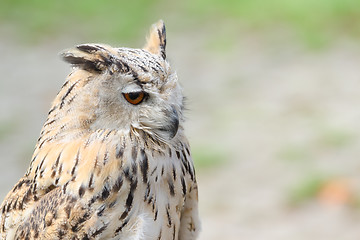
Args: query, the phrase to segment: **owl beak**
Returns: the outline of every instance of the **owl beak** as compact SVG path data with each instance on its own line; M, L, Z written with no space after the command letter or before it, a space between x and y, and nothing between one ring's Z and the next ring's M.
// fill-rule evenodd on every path
M179 117L177 111L174 107L172 107L172 111L170 119L170 123L171 123L169 128L170 136L171 140L175 136L178 130L179 124Z
M163 133L160 135L166 136L170 139L174 138L177 133L179 125L179 116L175 107L172 107L172 108L166 111L166 115L168 118L168 124L165 125L158 129Z

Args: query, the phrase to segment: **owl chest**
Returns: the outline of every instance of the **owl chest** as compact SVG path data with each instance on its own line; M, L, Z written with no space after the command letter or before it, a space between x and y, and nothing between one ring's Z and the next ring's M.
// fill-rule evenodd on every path
M185 196L183 188L184 186L185 178L182 173L180 165L169 161L162 164L149 163L147 172L141 170L141 164L140 162L135 171L133 166L133 171L128 173L125 177L124 183L118 197L116 205L107 210L106 217L112 216L106 220L111 226L108 233L107 239L177 239L178 232L180 225L181 212L184 206Z

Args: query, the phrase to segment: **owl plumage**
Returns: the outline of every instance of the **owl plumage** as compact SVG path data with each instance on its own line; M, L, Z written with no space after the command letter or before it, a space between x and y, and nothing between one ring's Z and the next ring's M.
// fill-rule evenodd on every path
M150 239L165 240L172 239L189 240L196 239L199 231L198 202L198 192L194 168L187 139L184 134L183 97L176 75L166 59L166 38L164 22L160 21L152 26L144 49L116 48L100 44L85 44L61 53L64 60L72 64L73 68L53 103L41 132L28 170L8 194L1 205L0 232L1 239L118 239L127 240Z

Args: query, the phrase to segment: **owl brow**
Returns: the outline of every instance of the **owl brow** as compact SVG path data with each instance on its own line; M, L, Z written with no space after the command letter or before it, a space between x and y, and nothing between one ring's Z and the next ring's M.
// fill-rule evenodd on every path
M110 60L112 64L114 64L121 73L127 73L131 72L131 73L135 71L126 63L120 59L117 58L113 56L110 56Z
M138 85L143 89L143 85L148 83L148 81L144 81L144 79L142 82L141 78L138 77L138 73L133 70L129 73L131 74L133 78L133 82Z

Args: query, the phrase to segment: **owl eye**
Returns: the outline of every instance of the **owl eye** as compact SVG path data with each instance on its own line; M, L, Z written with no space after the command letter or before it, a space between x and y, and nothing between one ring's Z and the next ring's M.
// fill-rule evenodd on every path
M145 93L142 91L137 91L139 92L135 92L123 93L124 98L130 103L134 105L140 104L143 100L145 96Z

